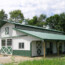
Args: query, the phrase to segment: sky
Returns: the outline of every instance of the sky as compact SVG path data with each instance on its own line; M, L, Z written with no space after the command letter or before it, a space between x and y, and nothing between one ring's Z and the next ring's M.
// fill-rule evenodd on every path
M51 16L55 14L59 14L63 12L65 12L65 0L0 0L0 10L3 9L4 9L4 10L9 16L9 12L15 10L20 9L22 13L23 13L25 18L31 18L36 15L37 16L39 16L41 14L46 14L47 16Z

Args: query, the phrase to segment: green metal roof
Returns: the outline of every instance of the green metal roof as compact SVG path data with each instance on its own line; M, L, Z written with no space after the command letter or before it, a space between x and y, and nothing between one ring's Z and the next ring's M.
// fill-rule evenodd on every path
M35 26L29 25L22 25L21 23L17 23L10 21L3 21L5 25L6 22L13 24L19 25L32 28L40 29L50 31L63 33L65 32L61 31L60 31L52 29L45 29L42 27ZM2 25L2 21L0 19L1 27Z
M50 33L38 32L25 30L17 29L15 28L13 29L23 33L36 37L43 40L43 39L46 40L65 40L65 35L55 34Z
M56 32L65 33L62 31L60 31L52 29L45 29L42 27L35 26L29 25L22 25L21 23L17 23L10 21L3 21L5 23L3 24L8 23L19 25L32 28L45 30L50 31ZM0 25L2 26L2 22L0 19L0 23L1 23Z
M9 22L10 23L23 26L33 28L45 30L49 31L58 32L65 33L62 31L60 31L52 29L46 29L42 27L35 26L29 25L22 25L21 23Z

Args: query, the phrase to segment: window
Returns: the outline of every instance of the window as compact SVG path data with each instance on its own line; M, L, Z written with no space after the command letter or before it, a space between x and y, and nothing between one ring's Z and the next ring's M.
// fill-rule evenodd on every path
M20 49L24 48L24 43L19 43L19 47Z
M7 45L10 46L12 45L12 39L7 39Z
M5 40L2 40L2 46L5 46Z
M5 34L9 34L9 27L6 27L5 30Z

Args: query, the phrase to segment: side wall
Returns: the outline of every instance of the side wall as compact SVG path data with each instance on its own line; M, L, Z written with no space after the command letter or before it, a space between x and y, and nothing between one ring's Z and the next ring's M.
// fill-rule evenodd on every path
M34 40L38 40L38 39L31 36L24 36L26 37L21 37L13 38L13 43L12 41L13 45L13 55L17 55L26 56L32 56L31 53L32 53L31 50L31 42ZM24 43L24 49L19 49L19 43L22 42Z
M13 30L14 27L15 29L15 25L14 24L6 23L6 24L2 26L0 31L1 35L0 38L1 36L0 41L0 50L2 46L1 45L1 40L3 39L7 39L5 40L10 39L12 39L12 43L13 55L17 55L26 56L31 56L31 45L30 47L31 44L30 43L34 40L38 40L40 39L27 35L28 36L24 36L18 37L18 36L22 35L26 35L26 34L18 32L18 31ZM24 49L19 49L19 44L20 42L24 42ZM9 34L6 35L5 32L5 28L8 27L9 27ZM17 37L13 37L16 36L17 36Z
M19 37L17 38L13 38L13 55L17 55L26 56L30 56L30 41L26 40L25 37ZM22 43L23 41L24 45L24 49L19 49L19 45L20 41Z
M24 34L14 30L13 28L15 28L15 25L13 24L7 23L3 25L0 30L0 51L2 46L1 45L1 40L3 39L7 39L11 38L12 40L12 37L23 35L26 35ZM5 28L8 27L9 27L9 34L5 34Z

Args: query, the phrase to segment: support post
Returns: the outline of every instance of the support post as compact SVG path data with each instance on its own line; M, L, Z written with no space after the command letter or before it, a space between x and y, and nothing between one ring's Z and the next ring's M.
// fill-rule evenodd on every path
M43 42L43 46L44 52L44 59L46 55L45 54L45 42Z
M59 57L59 41L57 45L57 51Z

